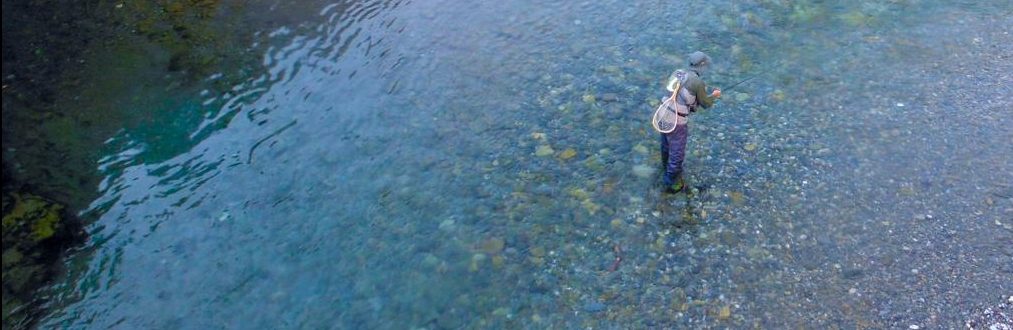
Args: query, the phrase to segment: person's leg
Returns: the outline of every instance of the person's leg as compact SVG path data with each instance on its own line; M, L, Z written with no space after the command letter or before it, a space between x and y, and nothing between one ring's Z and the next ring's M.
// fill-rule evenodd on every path
M678 126L675 131L663 134L664 135L663 144L664 142L663 150L665 151L663 154L663 163L665 167L662 183L666 189L670 188L675 182L676 176L678 173L678 167L675 161L679 158L675 152L677 151L676 136L680 128Z
M681 183L678 179L682 173L688 134L688 126L684 125L679 125L674 132L667 134L668 161L663 182L666 188L675 188L672 190L677 190L681 189ZM679 187L672 187L676 185Z
M673 132L675 136L670 146L670 150L673 150L672 153L675 157L674 162L677 170L676 174L681 175L683 171L683 163L685 159L685 154L688 137L688 125L681 125Z
M668 139L665 133L661 133L659 138L660 144L661 158L662 162L661 163L663 168L666 168L668 163L669 157Z

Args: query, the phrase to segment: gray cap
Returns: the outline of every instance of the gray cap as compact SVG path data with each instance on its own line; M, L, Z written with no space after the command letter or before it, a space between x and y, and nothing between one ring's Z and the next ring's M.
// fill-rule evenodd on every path
M696 70L702 70L709 66L711 60L709 56L704 53L700 51L695 51L688 56L688 60L690 67Z

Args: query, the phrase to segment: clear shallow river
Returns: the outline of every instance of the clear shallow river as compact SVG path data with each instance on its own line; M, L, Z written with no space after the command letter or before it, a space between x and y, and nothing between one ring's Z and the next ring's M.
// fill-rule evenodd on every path
M607 328L678 327L953 328L961 325L971 311L1013 293L1013 47L1013 10L1008 2L864 1L838 5L803 1L687 2L549 2L360 1L334 4L303 2L316 16L286 19L299 23L259 32L250 48L264 50L254 76L219 95L209 87L219 77L173 84L152 95L114 95L139 99L144 120L123 127L100 149L101 195L84 214L97 219L89 226L90 240L66 262L71 272L46 291L52 298L44 326L115 328ZM662 92L662 80L696 49L707 51L716 63L705 79L718 88L752 76L758 77L727 92L715 108L693 115L686 168L690 194L660 195L657 138L647 120ZM243 13L267 20L274 12Z

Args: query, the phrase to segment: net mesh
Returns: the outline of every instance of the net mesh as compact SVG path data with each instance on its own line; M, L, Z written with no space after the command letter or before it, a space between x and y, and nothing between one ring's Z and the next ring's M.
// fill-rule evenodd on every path
M663 133L671 133L675 128L678 121L678 115L675 109L676 103L674 95L663 102L656 110L652 119L652 123L656 131Z

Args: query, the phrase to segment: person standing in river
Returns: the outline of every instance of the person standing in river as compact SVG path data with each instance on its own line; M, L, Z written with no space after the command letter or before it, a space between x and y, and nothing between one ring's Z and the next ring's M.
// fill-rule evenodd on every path
M666 85L672 93L672 97L676 97L676 111L678 115L676 128L672 132L662 133L660 139L662 164L666 167L663 176L664 192L675 193L680 191L684 188L683 171L683 164L688 135L688 118L689 114L696 111L698 107L709 108L721 95L721 90L716 88L708 95L706 84L701 77L708 67L711 61L710 57L703 52L697 51L688 56L689 70L676 70L670 77ZM679 91L671 90L673 85L679 85ZM674 84L674 79L678 79L682 84Z

